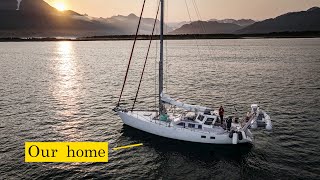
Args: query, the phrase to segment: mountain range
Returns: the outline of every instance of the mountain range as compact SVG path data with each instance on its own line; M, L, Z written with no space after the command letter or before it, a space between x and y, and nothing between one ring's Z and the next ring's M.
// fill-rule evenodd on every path
M277 32L290 32L313 31L320 31L320 8L318 7L313 7L306 11L286 13L286 14L278 16L279 17L269 19L259 22L257 22L253 24L235 32L235 33L240 34L257 34Z
M84 15L78 13L70 10L61 12L52 7L43 0L22 0L18 9L17 1L13 0L0 0L0 37L46 37L69 36L76 37L83 36L120 35L131 35L135 33L139 17L133 14L127 16L119 15L108 18L97 18ZM238 20L230 19L216 20L218 19L212 19L208 21L195 21L190 23L186 22L168 23L165 27L165 32L171 34L253 34L277 32L320 31L320 8L315 7L306 11L287 13L277 17L258 22L250 19L242 19ZM154 19L150 18L142 18L139 34L151 34L153 26ZM157 26L159 26L159 22L157 19Z
M133 14L126 16L119 15L108 18L96 18L86 15L82 15L76 12L70 10L61 12L52 7L42 0L22 0L18 11L17 9L17 1L13 0L0 0L0 37L46 37L69 36L88 36L111 35L130 35L135 34L139 17ZM154 19L150 18L142 18L140 27L139 34L150 34L152 30L154 22ZM172 28L165 26L166 32L172 31ZM157 26L159 26L159 22L157 19Z
M210 19L209 22L214 21L218 22L219 23L227 23L234 24L238 25L242 27L248 26L254 23L255 23L255 21L251 19L242 19L238 20L232 19L224 19L220 20L216 19ZM181 28L183 25L190 24L190 22L185 21L180 21L182 22L171 22L166 24L174 30ZM191 24L192 23L194 22L191 22Z
M11 0L0 0L0 36L5 37L20 36L18 37L25 36L29 37L31 36L35 37L54 36L78 36L89 35L92 33L99 34L103 34L107 32L113 34L119 32L119 29L97 21L84 19L81 15L75 12L71 11L60 12L42 0L23 0L20 5L19 10L17 10L17 1Z
M238 25L242 27L245 27L251 25L255 23L255 21L251 19L241 19L237 20L233 19L225 19L219 20L215 19L212 19L208 21L215 21L221 23L229 23Z
M320 31L320 7L313 7L306 11L294 12L284 14L277 17L258 22L256 22L250 19L243 19L239 20L229 19L220 20L212 19L208 21L197 22L193 22L190 24L184 25L170 33L175 34L189 34L193 32L197 34L263 34L277 32L292 32L315 31ZM205 26L205 28L202 27Z
M243 27L236 24L230 23L222 23L215 21L198 21L187 24L186 24L179 28L169 33L172 34L216 34L230 34L236 31L241 29Z
M120 15L109 17L111 18L99 18L100 21L104 23L109 24L118 29L122 29L121 30L125 35L130 34L128 35L135 34L138 22L139 22L139 17L134 14L130 14L127 16ZM153 27L155 19L151 18L142 18L139 30L139 34L151 34ZM170 27L166 25L165 24L164 31L166 33L173 31L173 28ZM158 27L160 26L160 22L158 19L156 22L156 26Z

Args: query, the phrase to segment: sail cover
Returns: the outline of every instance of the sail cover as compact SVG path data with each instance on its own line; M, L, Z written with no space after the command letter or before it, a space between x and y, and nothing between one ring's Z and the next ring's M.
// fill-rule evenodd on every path
M180 108L182 108L188 111L199 112L206 112L204 111L209 110L211 109L206 107L195 105L185 104L185 103L177 101L173 99L169 96L162 93L161 96L161 100L166 103L169 104L176 106Z

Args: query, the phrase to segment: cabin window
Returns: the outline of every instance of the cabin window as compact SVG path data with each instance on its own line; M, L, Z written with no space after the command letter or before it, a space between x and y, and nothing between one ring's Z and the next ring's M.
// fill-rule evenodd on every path
M203 121L204 117L203 115L199 115L198 118L198 120Z
M207 125L211 125L213 123L214 119L215 118L207 118L206 122L203 124Z
M210 139L215 139L215 137L210 137Z
M206 138L206 136L201 136L201 138Z
M188 124L188 127L193 128L195 128L195 124Z
M198 129L202 129L202 125L198 125Z
M181 122L178 124L177 125L185 127L185 123L183 122Z

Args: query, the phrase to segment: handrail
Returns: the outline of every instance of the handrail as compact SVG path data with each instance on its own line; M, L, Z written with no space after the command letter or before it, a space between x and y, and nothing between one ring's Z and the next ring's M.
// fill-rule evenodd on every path
M242 127L243 130L246 131L250 125L254 122L253 120L255 119L256 121L256 115L254 114L252 114L250 119L249 120L245 125L245 126Z

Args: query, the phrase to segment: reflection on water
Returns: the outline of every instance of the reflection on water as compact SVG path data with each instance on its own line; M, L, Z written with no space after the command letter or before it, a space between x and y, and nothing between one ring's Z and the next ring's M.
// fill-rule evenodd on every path
M77 74L77 64L75 56L74 58L73 42L63 41L62 42L58 42L55 50L57 55L54 60L55 64L54 64L56 76L56 82L53 89L54 89L53 95L58 102L57 104L59 107L59 111L56 111L56 118L61 120L62 124L56 127L56 131L63 135L73 139L80 137L81 132L76 128L83 121L74 119L74 115L79 112L79 107L77 103L79 95L79 77Z

